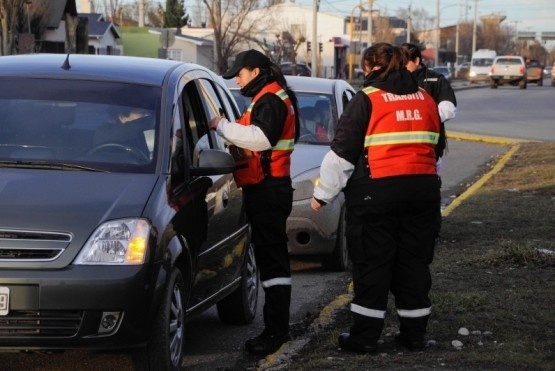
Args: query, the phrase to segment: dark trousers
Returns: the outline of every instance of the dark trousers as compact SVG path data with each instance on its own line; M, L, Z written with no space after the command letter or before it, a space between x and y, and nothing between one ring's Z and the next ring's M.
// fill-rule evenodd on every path
M263 313L266 330L275 334L285 334L289 332L289 313L291 294L291 276L289 256L287 245L286 222L292 208L292 198L293 192L290 179L276 183L273 179L252 187L244 187L245 209L251 228L256 260L265 294L265 300Z
M386 312L389 290L394 296L397 309L412 311L430 308L431 302L428 295L431 287L431 278L429 266L433 259L435 240L439 232L438 213L440 205L439 200L405 200L364 204L350 204L347 209L346 220L347 245L353 265L354 298L352 303L377 312ZM384 319L377 316L354 314L354 321L351 331L351 336L362 343L376 342L379 338L383 327ZM429 314L415 317L399 317L401 330L415 337L424 336Z

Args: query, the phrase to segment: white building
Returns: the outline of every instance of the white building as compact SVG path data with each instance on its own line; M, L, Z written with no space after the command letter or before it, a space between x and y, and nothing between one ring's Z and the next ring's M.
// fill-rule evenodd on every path
M248 20L263 20L257 25L258 29L256 36L259 40L266 40L269 45L276 42L276 33L289 32L294 38L304 37L307 41L297 49L297 60L310 64L312 60L312 53L317 53L318 76L331 78L339 75L344 77L344 68L346 61L348 44L348 37L345 33L345 17L321 11L317 13L317 24L316 35L317 45L311 45L311 52L307 51L307 43L313 41L313 8L304 6L289 2L285 2L267 8L263 8L251 11L248 16ZM322 49L320 53L320 44Z

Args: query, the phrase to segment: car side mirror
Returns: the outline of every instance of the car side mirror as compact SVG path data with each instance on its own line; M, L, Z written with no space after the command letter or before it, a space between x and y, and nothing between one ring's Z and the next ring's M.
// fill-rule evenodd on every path
M205 176L227 174L233 172L235 169L235 162L232 156L228 153L224 151L215 149L204 149L199 152L197 161L190 169L190 174L194 176Z

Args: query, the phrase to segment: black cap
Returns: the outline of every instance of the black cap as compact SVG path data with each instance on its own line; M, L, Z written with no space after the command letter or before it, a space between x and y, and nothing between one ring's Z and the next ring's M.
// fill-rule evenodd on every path
M248 67L269 68L271 64L271 62L269 58L260 52L253 49L241 52L237 55L233 64L222 76L225 79L230 79L235 77L241 69L248 66Z

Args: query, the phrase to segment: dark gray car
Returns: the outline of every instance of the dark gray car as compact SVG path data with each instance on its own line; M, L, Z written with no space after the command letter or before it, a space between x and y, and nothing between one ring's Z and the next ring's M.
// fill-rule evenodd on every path
M239 114L236 105L221 78L201 66L166 60L107 56L64 55L26 55L0 57L0 240L0 349L137 348L135 360L136 367L163 370L180 370L186 319L217 303L220 318L227 323L249 323L255 316L258 287L257 271L242 205L242 194L233 181L234 162L224 146L208 129L207 120L221 112L233 120Z

